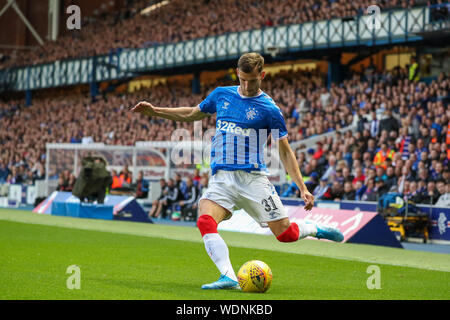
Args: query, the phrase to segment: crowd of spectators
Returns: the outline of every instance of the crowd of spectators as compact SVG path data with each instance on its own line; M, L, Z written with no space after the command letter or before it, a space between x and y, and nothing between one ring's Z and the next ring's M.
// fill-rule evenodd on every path
M183 180L180 174L175 173L174 177L167 180L163 178L160 181L161 192L158 198L153 201L149 214L149 218L164 218L179 219L187 221L196 221L198 205L198 201L208 186L209 177L209 173L205 172L201 175L199 169L195 169L193 176L189 176ZM175 216L171 216L175 213L179 214Z
M46 151L46 143L80 143L101 142L111 145L134 145L136 141L163 140L170 139L170 134L175 128L175 124L169 121L162 121L155 119L150 120L128 112L127 107L143 99L149 99L158 105L167 106L192 106L201 101L201 96L191 95L189 88L178 86L170 87L160 86L149 92L142 92L125 96L111 95L93 102L90 98L77 95L47 98L35 98L32 106L26 107L23 100L0 102L0 146L2 150L0 158L0 183L21 180L18 176L27 173L31 170L35 178L42 178L44 174ZM54 172L49 172L50 178L57 178ZM179 127L186 127L186 124L179 124ZM66 160L71 161L70 155Z
M316 70L283 71L274 75L268 75L263 82L263 90L273 97L284 114L291 141L298 141L332 131L337 131L335 138L326 138L314 149L298 152L299 165L308 182L309 188L319 199L338 200L346 199L361 200L375 200L381 195L392 190L409 195L421 203L436 203L449 184L449 169L448 128L450 116L449 104L450 78L444 73L430 83L409 81L406 70L398 69L393 72L362 74L355 73L352 77L337 84L333 83L329 89L324 85L324 76ZM30 182L45 176L46 149L45 144L49 142L74 143L102 142L111 145L134 145L136 141L161 141L171 139L170 135L175 129L183 128L193 132L193 124L145 117L129 112L127 108L142 100L147 100L158 106L195 106L218 84L203 86L200 94L192 94L191 87L177 83L169 83L126 95L108 94L95 101L79 95L34 99L32 106L25 107L23 101L0 102L0 183ZM203 129L215 128L215 120L214 116L202 120ZM340 129L351 125L355 126L356 132L339 133ZM60 178L51 165L49 174L50 178ZM69 178L65 177L62 186L70 188ZM72 157L67 153L67 161L71 162ZM226 81L222 84L232 84Z
M72 192L74 188L76 179L76 176L68 170L65 170L59 175L58 180L57 191L61 191Z
M83 17L81 30L73 30L65 33L54 42L48 41L43 45L33 50L21 51L14 51L9 54L4 53L0 60L0 69L10 67L45 63L61 59L86 57L96 55L108 54L118 49L142 48L167 43L172 43L228 33L281 25L297 24L305 22L349 17L365 13L370 5L377 4L382 11L391 8L408 8L418 4L426 4L426 1L418 0L369 0L357 1L335 0L243 0L224 1L218 0L171 0L169 4L152 11L147 15L140 15L141 10L156 1L139 0L133 1L127 0L125 8L109 13L105 12L91 17Z
M389 84L375 80L371 86L369 82L345 82L331 90L331 100L340 102L342 106L356 105L352 122L355 126L356 131L348 131L344 134L337 132L334 137L322 138L314 148L298 151L298 163L305 178L308 189L320 200L338 201L343 200L376 201L386 193L398 193L415 203L450 206L450 171L449 167L450 151L448 147L450 143L450 78L442 73L437 80L429 84L422 82L411 82L407 79L400 79ZM287 196L299 196L299 191L293 183L282 195Z
M30 171L35 179L44 177L46 150L46 143L81 143L102 142L108 145L119 145L132 146L137 141L159 141L170 140L175 129L186 129L193 133L193 123L184 123L154 118L149 119L128 111L128 107L141 100L151 101L154 105L172 107L197 105L215 87L206 85L200 94L192 94L192 89L188 86L177 83L162 85L125 95L109 94L93 102L90 97L79 95L61 95L44 98L34 98L32 106L26 107L24 100L0 101L0 144L2 151L0 158L0 182L21 180L18 176ZM288 117L293 111L300 93L294 86L308 88L309 92L323 85L323 77L316 71L284 72L276 76L269 76L264 83L267 92L280 100L279 106ZM215 116L201 120L203 130L215 127ZM49 178L58 179L58 169L51 158ZM59 156L64 158L64 162L73 163L73 155L63 153ZM289 121L288 127L293 134L297 121ZM308 135L301 130L293 138L301 139ZM340 122L336 125L341 126Z

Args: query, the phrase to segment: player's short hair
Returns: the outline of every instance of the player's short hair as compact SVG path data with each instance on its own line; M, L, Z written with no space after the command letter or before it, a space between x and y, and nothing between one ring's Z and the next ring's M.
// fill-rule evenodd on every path
M264 64L264 60L263 56L258 53L252 52L253 53L248 53L244 54L239 58L238 63L238 69L245 73L250 73L254 71L255 69L259 72L258 73L262 72Z

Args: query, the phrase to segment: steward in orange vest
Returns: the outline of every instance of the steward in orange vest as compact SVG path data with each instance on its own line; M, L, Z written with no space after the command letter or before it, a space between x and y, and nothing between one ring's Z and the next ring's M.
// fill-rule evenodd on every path
M388 158L392 160L394 158L395 152L394 150L390 150L388 147L386 143L382 143L381 149L377 152L374 158L373 162L376 168L381 167L385 169L387 168L386 161Z

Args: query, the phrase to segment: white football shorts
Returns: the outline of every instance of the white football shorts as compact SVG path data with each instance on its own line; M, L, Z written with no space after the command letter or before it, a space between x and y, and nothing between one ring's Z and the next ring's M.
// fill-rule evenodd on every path
M263 227L268 227L267 222L280 220L287 217L286 211L272 183L268 180L267 176L259 173L251 173L241 170L231 171L219 170L211 178L207 189L199 200L206 199L210 200L227 209L230 213L225 219L226 220L232 217L232 211L242 209L246 212L257 222Z

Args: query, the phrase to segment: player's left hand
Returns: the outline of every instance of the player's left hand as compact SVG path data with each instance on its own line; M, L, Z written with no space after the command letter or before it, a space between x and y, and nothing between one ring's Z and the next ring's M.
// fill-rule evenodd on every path
M308 191L304 191L306 192L302 192L301 196L305 203L304 209L307 211L310 211L314 205L314 196Z

